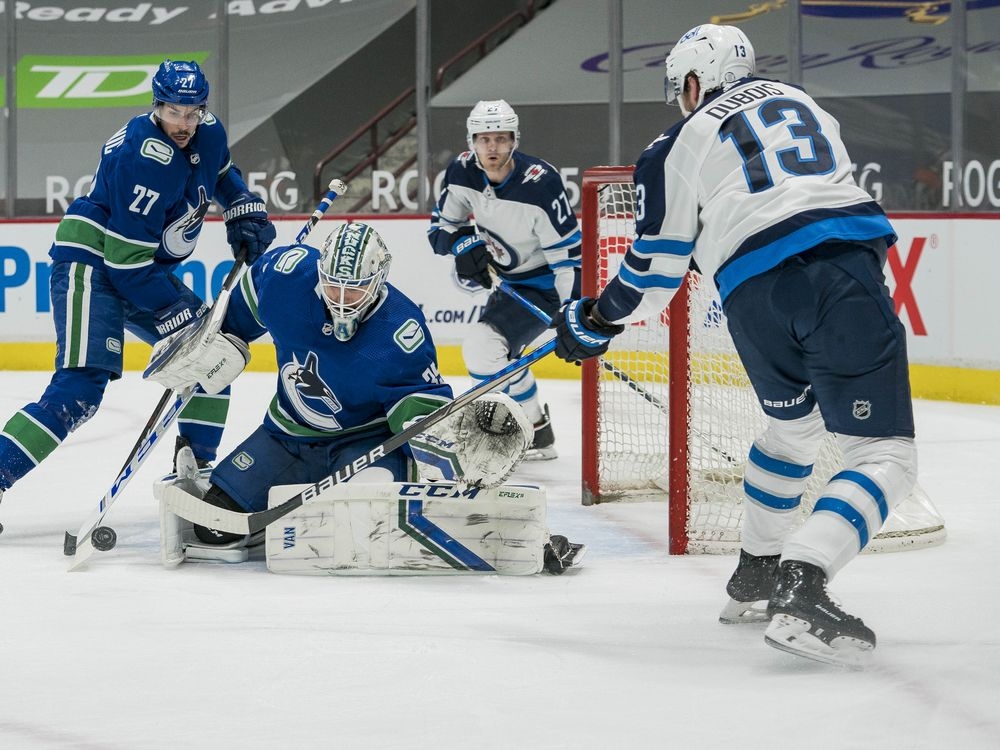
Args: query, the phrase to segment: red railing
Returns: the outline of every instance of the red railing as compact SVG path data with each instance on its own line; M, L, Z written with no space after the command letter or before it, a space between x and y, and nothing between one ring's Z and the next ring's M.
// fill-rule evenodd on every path
M366 155L345 173L337 176L348 183L367 169L377 170L379 159L416 127L416 104L409 106L409 116L401 126L384 138L379 137L380 127L384 121L399 112L411 97L415 97L416 87L411 85L337 146L321 158L314 168L313 181L314 201L318 201L326 192L322 172L328 165L366 137L370 140ZM512 30L526 24L538 10L536 0L529 0L525 8L511 13L496 23L438 68L435 75L433 89L435 93L443 88L446 75L459 63L466 62L473 53L478 53L473 62L477 62L488 54L490 42L495 40L499 32L510 26ZM416 162L416 155L407 160L392 173L397 178ZM370 193L351 205L349 212L358 211L370 198Z

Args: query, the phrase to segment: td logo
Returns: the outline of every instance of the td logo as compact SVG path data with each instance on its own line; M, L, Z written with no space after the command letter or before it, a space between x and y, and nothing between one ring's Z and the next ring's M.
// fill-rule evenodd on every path
M152 56L65 56L25 55L18 64L17 101L19 108L79 108L148 106L151 101L151 78L164 58L179 60L194 60L201 64L208 56L208 52L183 52Z

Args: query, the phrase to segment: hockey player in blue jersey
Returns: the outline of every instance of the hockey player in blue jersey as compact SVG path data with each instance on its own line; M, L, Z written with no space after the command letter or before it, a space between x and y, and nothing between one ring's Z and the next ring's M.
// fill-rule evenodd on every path
M328 236L321 250L304 244L273 248L247 271L234 291L216 345L184 351L152 377L168 387L184 388L227 366L221 362L239 363L224 376L229 380L239 375L242 344L269 332L275 346L278 368L277 389L260 427L214 467L208 488L188 484L185 489L216 506L240 512L264 511L271 486L317 482L363 455L412 422L448 403L454 394L438 373L435 345L419 307L387 280L392 257L378 233L368 224L344 223ZM456 463L443 472L431 445L411 443L374 462L350 479L361 483L411 481L431 473L434 478L457 479L475 465L478 482L488 473L492 484L501 482L529 447L531 424L513 401L506 399L492 402L518 424L508 435L488 434L483 448L473 449L469 430L478 431L475 421L457 432L467 437L445 453L457 455ZM579 552L580 545L568 545L553 542L546 551L548 570L560 573ZM202 545L236 545L252 543L240 536L197 526L193 528ZM178 452L178 465L192 465L188 448Z
M651 143L636 163L636 237L619 270L597 300L573 301L557 317L557 355L571 361L602 354L623 325L660 312L681 284L692 256L704 276L715 280L733 340L769 422L752 446L744 474L744 515L740 561L726 588L731 599L719 618L724 622L768 621L765 640L774 647L825 662L850 665L863 663L877 642L873 631L827 596L826 583L864 548L915 483L916 455L905 334L885 284L882 266L896 235L881 208L853 181L851 161L839 136L839 124L799 87L754 77L755 59L750 40L736 27L705 24L683 35L666 59L666 99L678 101L685 118ZM797 508L826 430L836 433L845 468L831 479L804 525L793 531ZM767 600L766 612L752 605Z
M37 402L26 405L7 421L0 435L0 495L54 451L66 437L98 411L107 383L122 375L124 334L127 330L151 344L189 324L203 313L206 305L171 272L192 253L212 199L224 208L228 239L234 253L243 252L248 262L255 260L276 237L262 201L250 192L230 157L224 125L207 109L209 83L197 63L166 60L152 78L153 111L134 117L105 143L89 194L74 200L58 227L50 255L53 261L50 286L57 341L56 369L48 386ZM228 406L228 390L211 398L199 390L180 416L181 441L191 445L199 462L214 460Z
M465 283L492 288L492 271L548 315L553 315L562 304L578 296L581 234L558 171L547 162L519 151L519 117L505 100L478 102L467 119L468 151L463 152L448 167L429 230L429 240L436 254L454 256L457 275ZM489 297L481 318L463 341L463 356L470 375L478 381L486 380L520 355L525 346L545 330L546 325L523 305L497 289ZM534 375L527 369L504 389L521 405L535 426L535 438L527 459L551 459L557 456L547 405L542 407Z

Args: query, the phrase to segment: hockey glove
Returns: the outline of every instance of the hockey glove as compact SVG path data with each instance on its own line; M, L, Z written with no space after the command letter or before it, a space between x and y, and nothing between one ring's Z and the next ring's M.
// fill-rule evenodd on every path
M623 325L610 323L602 318L596 309L596 300L586 297L579 300L571 301L554 315L551 327L556 328L556 355L569 362L576 362L602 354L607 351L612 338L625 330Z
M169 335L185 327L202 316L209 309L203 304L196 306L181 298L171 305L154 312L153 315L155 320L154 327L157 333L162 337Z
M249 266L259 258L276 238L276 229L268 218L263 200L251 193L241 193L223 214L227 229L227 241L232 249L234 256L238 256L241 248L246 248L246 261Z
M471 282L488 289L492 287L493 281L489 271L491 256L483 239L477 234L463 235L453 243L452 252L455 258L456 273L460 279Z
M521 407L504 393L489 393L410 439L409 446L418 466L421 477L427 481L447 480L456 481L470 487L489 488L501 485L525 456L533 437L532 425Z
M248 346L235 335L221 332L212 333L201 330L202 326L183 330L157 343L152 350L151 361L159 363L156 368L147 368L144 379L155 381L167 388L178 390L200 384L207 394L217 394L226 388L245 368L250 359ZM165 357L166 350L171 350L169 357Z

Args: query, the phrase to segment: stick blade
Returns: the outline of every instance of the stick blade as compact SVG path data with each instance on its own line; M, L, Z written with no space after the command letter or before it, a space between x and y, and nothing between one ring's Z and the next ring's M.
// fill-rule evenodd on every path
M75 552L68 568L68 572L73 572L78 570L85 566L88 561L95 551L90 539L89 535L78 542Z

